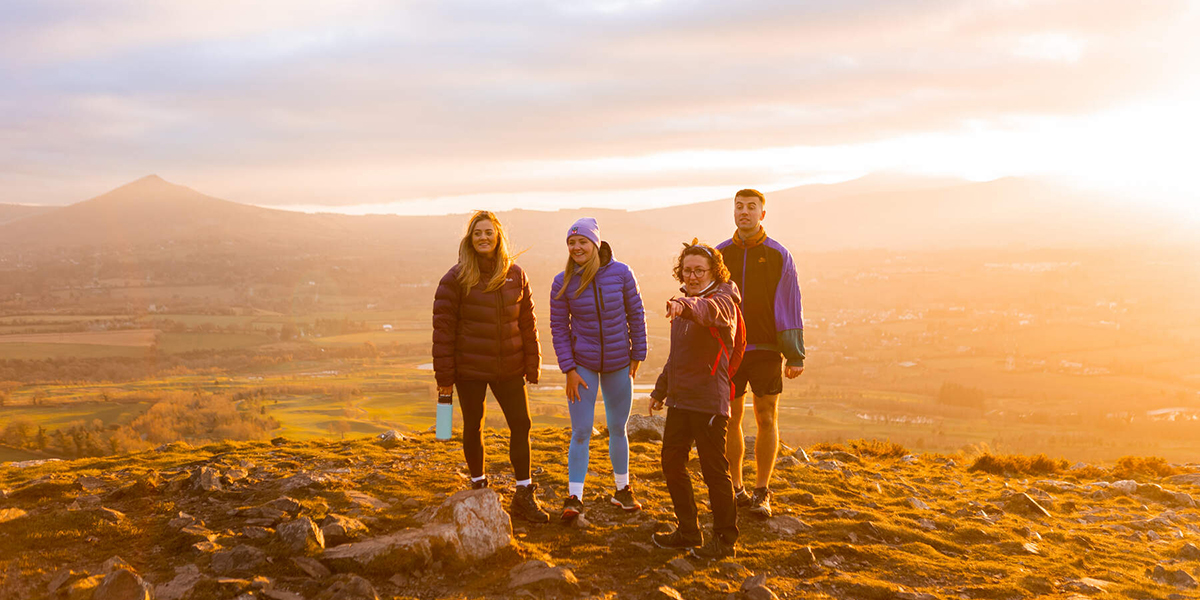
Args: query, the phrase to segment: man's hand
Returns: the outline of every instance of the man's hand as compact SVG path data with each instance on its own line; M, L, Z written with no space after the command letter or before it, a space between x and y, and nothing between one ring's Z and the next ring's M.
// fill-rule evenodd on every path
M666 306L665 313L666 319L673 320L677 317L682 315L685 307L683 303L674 298L668 300Z
M449 386L438 386L437 389L439 395L448 395L452 394L453 390L453 385Z
M631 360L629 367L629 375L631 379L635 378L640 365L642 361L635 360Z
M789 379L793 379L801 375L804 371L804 367L788 366L785 369L785 376Z
M590 389L587 384L574 368L566 373L566 394L569 404L579 401L581 396L578 386L582 385L584 389Z

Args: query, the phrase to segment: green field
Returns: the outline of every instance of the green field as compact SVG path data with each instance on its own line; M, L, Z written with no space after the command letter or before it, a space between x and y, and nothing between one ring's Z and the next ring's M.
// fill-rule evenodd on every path
M85 344L25 343L1 343L0 348L0 359L34 360L51 359L78 358L135 357L145 357L148 349L140 347Z

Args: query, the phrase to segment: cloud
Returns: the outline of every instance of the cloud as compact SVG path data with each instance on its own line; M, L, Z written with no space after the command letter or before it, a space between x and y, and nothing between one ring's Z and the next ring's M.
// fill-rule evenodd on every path
M172 173L193 186L263 203L305 204L403 201L454 188L461 194L705 186L772 176L811 177L821 173L792 165L750 165L739 159L727 168L690 169L678 164L579 171L578 165L625 165L647 156L678 156L700 151L746 152L768 160L780 153L752 154L761 149L813 148L815 164L821 147L838 157L848 148L931 134L955 135L985 123L998 128L1015 116L1074 117L1165 94L1195 65L1178 57L1195 49L1180 24L1195 21L1194 3L983 1L698 2L694 1L479 2L263 2L259 3L7 2L0 10L0 178L16 201L75 201L79 181L120 183L149 172Z

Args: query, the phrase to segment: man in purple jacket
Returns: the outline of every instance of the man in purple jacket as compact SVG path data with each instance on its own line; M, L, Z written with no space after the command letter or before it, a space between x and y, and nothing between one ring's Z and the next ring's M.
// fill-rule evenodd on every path
M801 293L792 256L784 246L767 235L760 222L766 215L764 194L756 190L745 189L737 192L734 199L734 218L737 229L732 238L718 245L733 280L742 292L741 305L747 331L747 343L744 359L733 381L735 389L726 444L726 451L738 506L749 506L752 513L765 517L772 516L769 483L779 448L778 403L783 387L783 373L791 380L803 373L805 357ZM757 429L755 444L756 482L753 496L743 486L743 468L744 446L742 424L747 386L752 390Z
M738 536L737 517L725 448L726 427L729 420L731 391L729 368L731 353L738 352L734 346L738 321L738 289L729 280L729 272L722 263L720 252L706 245L694 242L683 249L675 268L675 277L684 284L685 298L671 298L666 307L666 317L672 320L670 355L651 395L651 411L668 407L664 429L661 462L665 480L679 525L673 532L653 534L652 539L659 547L675 549L692 548L691 553L699 558L716 559L734 556ZM706 542L700 530L691 480L686 467L693 442L696 447L713 514L713 530Z

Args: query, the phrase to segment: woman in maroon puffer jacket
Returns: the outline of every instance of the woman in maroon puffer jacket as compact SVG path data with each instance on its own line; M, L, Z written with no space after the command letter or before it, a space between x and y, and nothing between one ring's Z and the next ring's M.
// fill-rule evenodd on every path
M511 505L511 514L536 523L550 520L535 495L536 485L531 481L530 440L531 419L525 382L537 383L540 370L541 356L529 282L523 270L514 263L500 222L490 211L478 211L472 218L460 245L458 263L443 276L436 291L433 310L433 361L439 393L448 395L456 386L464 422L463 445L474 488L487 487L481 430L484 417L486 389L490 386L503 412L510 430L510 458L518 482Z

